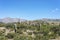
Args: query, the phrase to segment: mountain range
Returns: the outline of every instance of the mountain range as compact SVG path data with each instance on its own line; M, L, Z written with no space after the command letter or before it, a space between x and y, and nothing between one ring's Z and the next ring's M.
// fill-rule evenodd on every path
M5 18L0 19L0 22L7 23L19 22L23 22L28 20L17 18L13 18L7 17Z
M0 22L7 23L19 22L23 22L28 21L28 20L17 18L13 18L8 17L0 19ZM60 22L60 19L53 19L41 18L43 19L39 19L36 21L40 21L49 22ZM35 21L34 19L33 21ZM30 19L30 21L31 21L31 20Z

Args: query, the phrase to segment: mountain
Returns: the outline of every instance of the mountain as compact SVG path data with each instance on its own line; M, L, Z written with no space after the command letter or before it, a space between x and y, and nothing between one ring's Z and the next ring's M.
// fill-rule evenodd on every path
M7 23L19 22L28 22L29 24L29 21L24 19L17 18L13 18L8 17L0 19L0 22ZM36 23L37 22L41 23L42 21L47 22L59 22L60 24L60 19L52 19L42 18L44 19L33 20L34 21L30 20L31 23Z
M6 17L7 18L0 19L0 22L7 23L19 22L23 22L28 20L18 18L14 18Z
M41 21L52 22L60 22L60 19L50 19L44 18L40 20L43 20Z

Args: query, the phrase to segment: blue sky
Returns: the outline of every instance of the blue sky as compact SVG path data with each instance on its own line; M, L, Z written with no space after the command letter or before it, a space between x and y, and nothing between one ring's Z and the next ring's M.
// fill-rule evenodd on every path
M0 0L0 18L9 17L16 18L20 18L30 20L32 20L44 18L52 18L57 19L55 18L60 18L60 0Z

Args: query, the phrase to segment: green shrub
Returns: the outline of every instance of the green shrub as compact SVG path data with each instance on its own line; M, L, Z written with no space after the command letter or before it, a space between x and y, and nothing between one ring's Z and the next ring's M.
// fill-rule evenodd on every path
M10 39L14 38L15 34L13 33L9 33L5 36L9 39Z

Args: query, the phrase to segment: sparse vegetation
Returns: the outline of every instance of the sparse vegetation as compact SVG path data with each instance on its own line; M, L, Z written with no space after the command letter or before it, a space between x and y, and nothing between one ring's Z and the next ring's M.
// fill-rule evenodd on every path
M5 29L2 29L0 28L0 40L8 40L8 39L12 39L12 40L49 40L49 39L56 39L57 37L60 37L60 24L59 25L54 24L52 25L52 23L51 24L47 22L46 23L42 21L38 21L37 19L36 21L31 21L31 22L30 21L27 23L27 22L21 22L20 24L18 21L17 23L9 23L9 24L3 24L3 23L0 23L0 26L5 28ZM16 24L17 27L16 27L16 30L14 24ZM7 31L7 34L6 31ZM7 30L9 30L7 31ZM8 32L8 31L10 31ZM15 32L16 31L16 32Z

